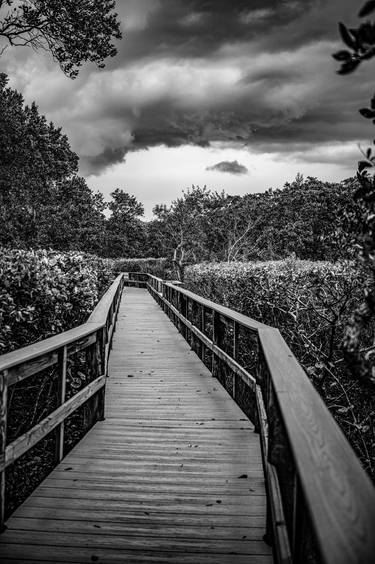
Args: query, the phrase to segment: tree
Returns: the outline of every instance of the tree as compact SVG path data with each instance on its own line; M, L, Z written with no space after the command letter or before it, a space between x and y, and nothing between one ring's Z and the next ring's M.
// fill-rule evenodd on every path
M357 176L359 185L354 196L360 209L348 215L355 237L356 246L359 250L358 255L358 261L363 273L364 283L362 304L354 313L350 324L347 329L344 341L344 347L346 358L354 376L360 379L371 387L375 387L375 364L374 360L375 346L365 351L361 350L362 337L373 333L373 327L375 316L375 181L374 176L369 174L370 168L375 166L375 156L370 146L363 154L363 159L359 161ZM357 29L348 29L343 23L339 24L340 34L347 48L334 54L333 57L341 63L339 74L347 74L353 72L362 62L370 59L375 56L375 22L367 22L360 24ZM370 108L363 108L358 111L365 119L372 119L375 124L375 95L371 99ZM359 17L365 17L375 11L375 0L368 0L359 12Z
M136 197L118 188L111 193L112 200L108 205L111 215L107 221L106 232L106 256L113 257L139 257L144 254L145 234L145 229L143 224L140 219L144 212L143 205L137 201Z
M52 123L48 124L44 116L40 115L35 104L24 108L22 95L16 91L7 87L7 76L0 74L0 161L0 217L2 228L0 232L0 244L19 247L31 247L36 244L42 211L46 203L50 201L55 183L76 173L78 168L78 157L70 148L67 137Z
M173 256L172 261L175 269L175 273L178 280L183 280L184 268L187 263L196 262L207 259L207 235L204 227L210 211L220 198L219 194L212 192L205 187L194 186L190 189L183 191L183 196L174 200L169 208L164 205L156 205L153 212L157 219L159 229L164 241L164 256Z
M65 74L72 78L76 77L83 62L91 61L103 68L105 58L113 56L117 53L112 41L121 38L120 24L114 11L115 0L37 0L0 0L0 37L4 38L9 46L30 46L35 49L42 49L50 52Z
M75 250L84 251L100 255L105 244L105 220L104 212L106 205L101 193L93 193L87 185L84 178L74 175L74 176L60 180L51 189L49 201L45 202L42 215L40 219L37 246L41 248L50 248L64 251Z

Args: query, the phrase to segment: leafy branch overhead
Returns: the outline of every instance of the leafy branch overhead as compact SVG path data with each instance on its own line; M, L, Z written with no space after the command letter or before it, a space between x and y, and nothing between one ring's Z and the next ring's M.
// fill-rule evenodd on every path
M67 76L74 78L78 75L79 69L84 62L90 61L96 63L100 67L104 67L104 60L108 57L113 57L117 52L113 43L113 39L121 39L120 23L114 10L115 6L114 0L56 0L0 0L0 39L5 40L5 46L30 46L36 50L40 49L49 51Z
M369 174L368 169L375 167L375 154L370 146L363 154L363 159L358 162L358 170L357 175L359 186L354 195L359 211L347 214L351 223L352 230L355 234L356 247L359 251L358 258L360 266L363 271L364 286L362 303L353 314L351 321L347 328L344 340L344 351L350 367L354 375L370 386L375 387L375 365L373 347L367 352L361 351L360 342L364 335L373 334L375 314L375 181L374 176ZM333 57L341 63L338 74L348 74L355 70L363 61L368 60L375 56L375 22L366 21L360 24L358 28L347 28L343 23L339 23L339 30L343 41L348 48L335 53ZM375 125L375 94L368 108L362 108L358 111L365 119L371 119ZM359 17L366 17L375 11L375 0L368 0L359 12Z

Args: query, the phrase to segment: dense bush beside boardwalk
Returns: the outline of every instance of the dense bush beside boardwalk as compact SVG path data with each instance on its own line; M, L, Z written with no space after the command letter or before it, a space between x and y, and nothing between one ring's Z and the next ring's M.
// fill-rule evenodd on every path
M0 254L0 355L72 328L85 321L104 292L115 277L112 261L77 252L35 251L11 250L5 249ZM10 387L8 391L8 415L7 440L8 444L33 427L56 408L59 375L56 365ZM6 470L6 510L7 516L22 502L53 468L54 462L55 435L53 431ZM85 351L69 358L67 370L67 397L71 397L83 386L87 377L85 369ZM65 450L69 450L85 432L82 408L69 417L66 423Z
M114 277L114 273L111 261L98 258L92 255L76 252L65 253L43 250L32 251L3 249L0 253L0 354L2 354L69 329L84 322Z
M360 457L365 468L374 476L375 458L375 447L373 421L375 402L369 390L348 374L345 368L341 346L344 329L353 310L359 303L361 282L359 273L348 263L313 262L289 259L282 261L243 263L206 263L186 268L185 279L187 287L198 294L241 312L255 319L278 328L319 391ZM363 342L363 349L371 345L373 335L367 334L368 342Z

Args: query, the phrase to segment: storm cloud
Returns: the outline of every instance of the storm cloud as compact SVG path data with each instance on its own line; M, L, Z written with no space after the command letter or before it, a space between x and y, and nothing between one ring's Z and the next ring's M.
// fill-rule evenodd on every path
M217 171L225 173L228 173L236 175L240 175L247 174L248 170L245 166L240 164L237 160L232 161L223 161L211 166L206 167L206 171Z
M355 25L358 5L354 0L240 0L124 0L116 2L125 36L118 44L118 56L108 61L105 69L100 71L93 65L86 66L75 81L66 78L47 55L22 48L7 50L1 58L2 67L10 75L11 85L21 90L27 102L36 100L42 112L68 134L73 148L80 156L80 169L83 174L99 174L110 165L123 161L127 152L162 145L173 147L184 145L208 146L218 142L299 159L314 159L317 153L332 162L340 162L341 154L329 148L340 142L354 143L364 142L373 136L372 126L358 115L357 109L366 105L372 92L371 62L359 69L354 76L340 77L335 72L338 65L330 56L340 45L337 30L338 19Z

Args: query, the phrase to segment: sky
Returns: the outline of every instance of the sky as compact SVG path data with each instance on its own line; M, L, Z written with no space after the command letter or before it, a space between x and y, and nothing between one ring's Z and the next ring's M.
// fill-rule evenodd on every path
M358 115L358 109L367 105L374 89L373 80L374 63L363 64L355 74L344 76L337 75L338 64L330 55L343 47L337 32L338 20L355 27L358 23L357 12L362 3L354 0L118 0L116 4L124 37L116 45L118 52L101 70L92 64L86 65L75 80L66 77L47 53L19 47L6 50L0 58L0 69L9 75L11 86L22 92L26 103L36 102L42 112L68 135L72 148L80 156L80 171L92 189L102 191L107 200L114 188L120 188L136 196L145 205L145 218L151 218L154 204L169 203L193 184L232 194L243 194L281 187L299 173L328 181L338 181L353 175L360 155L359 146L366 147L374 136L372 123Z

